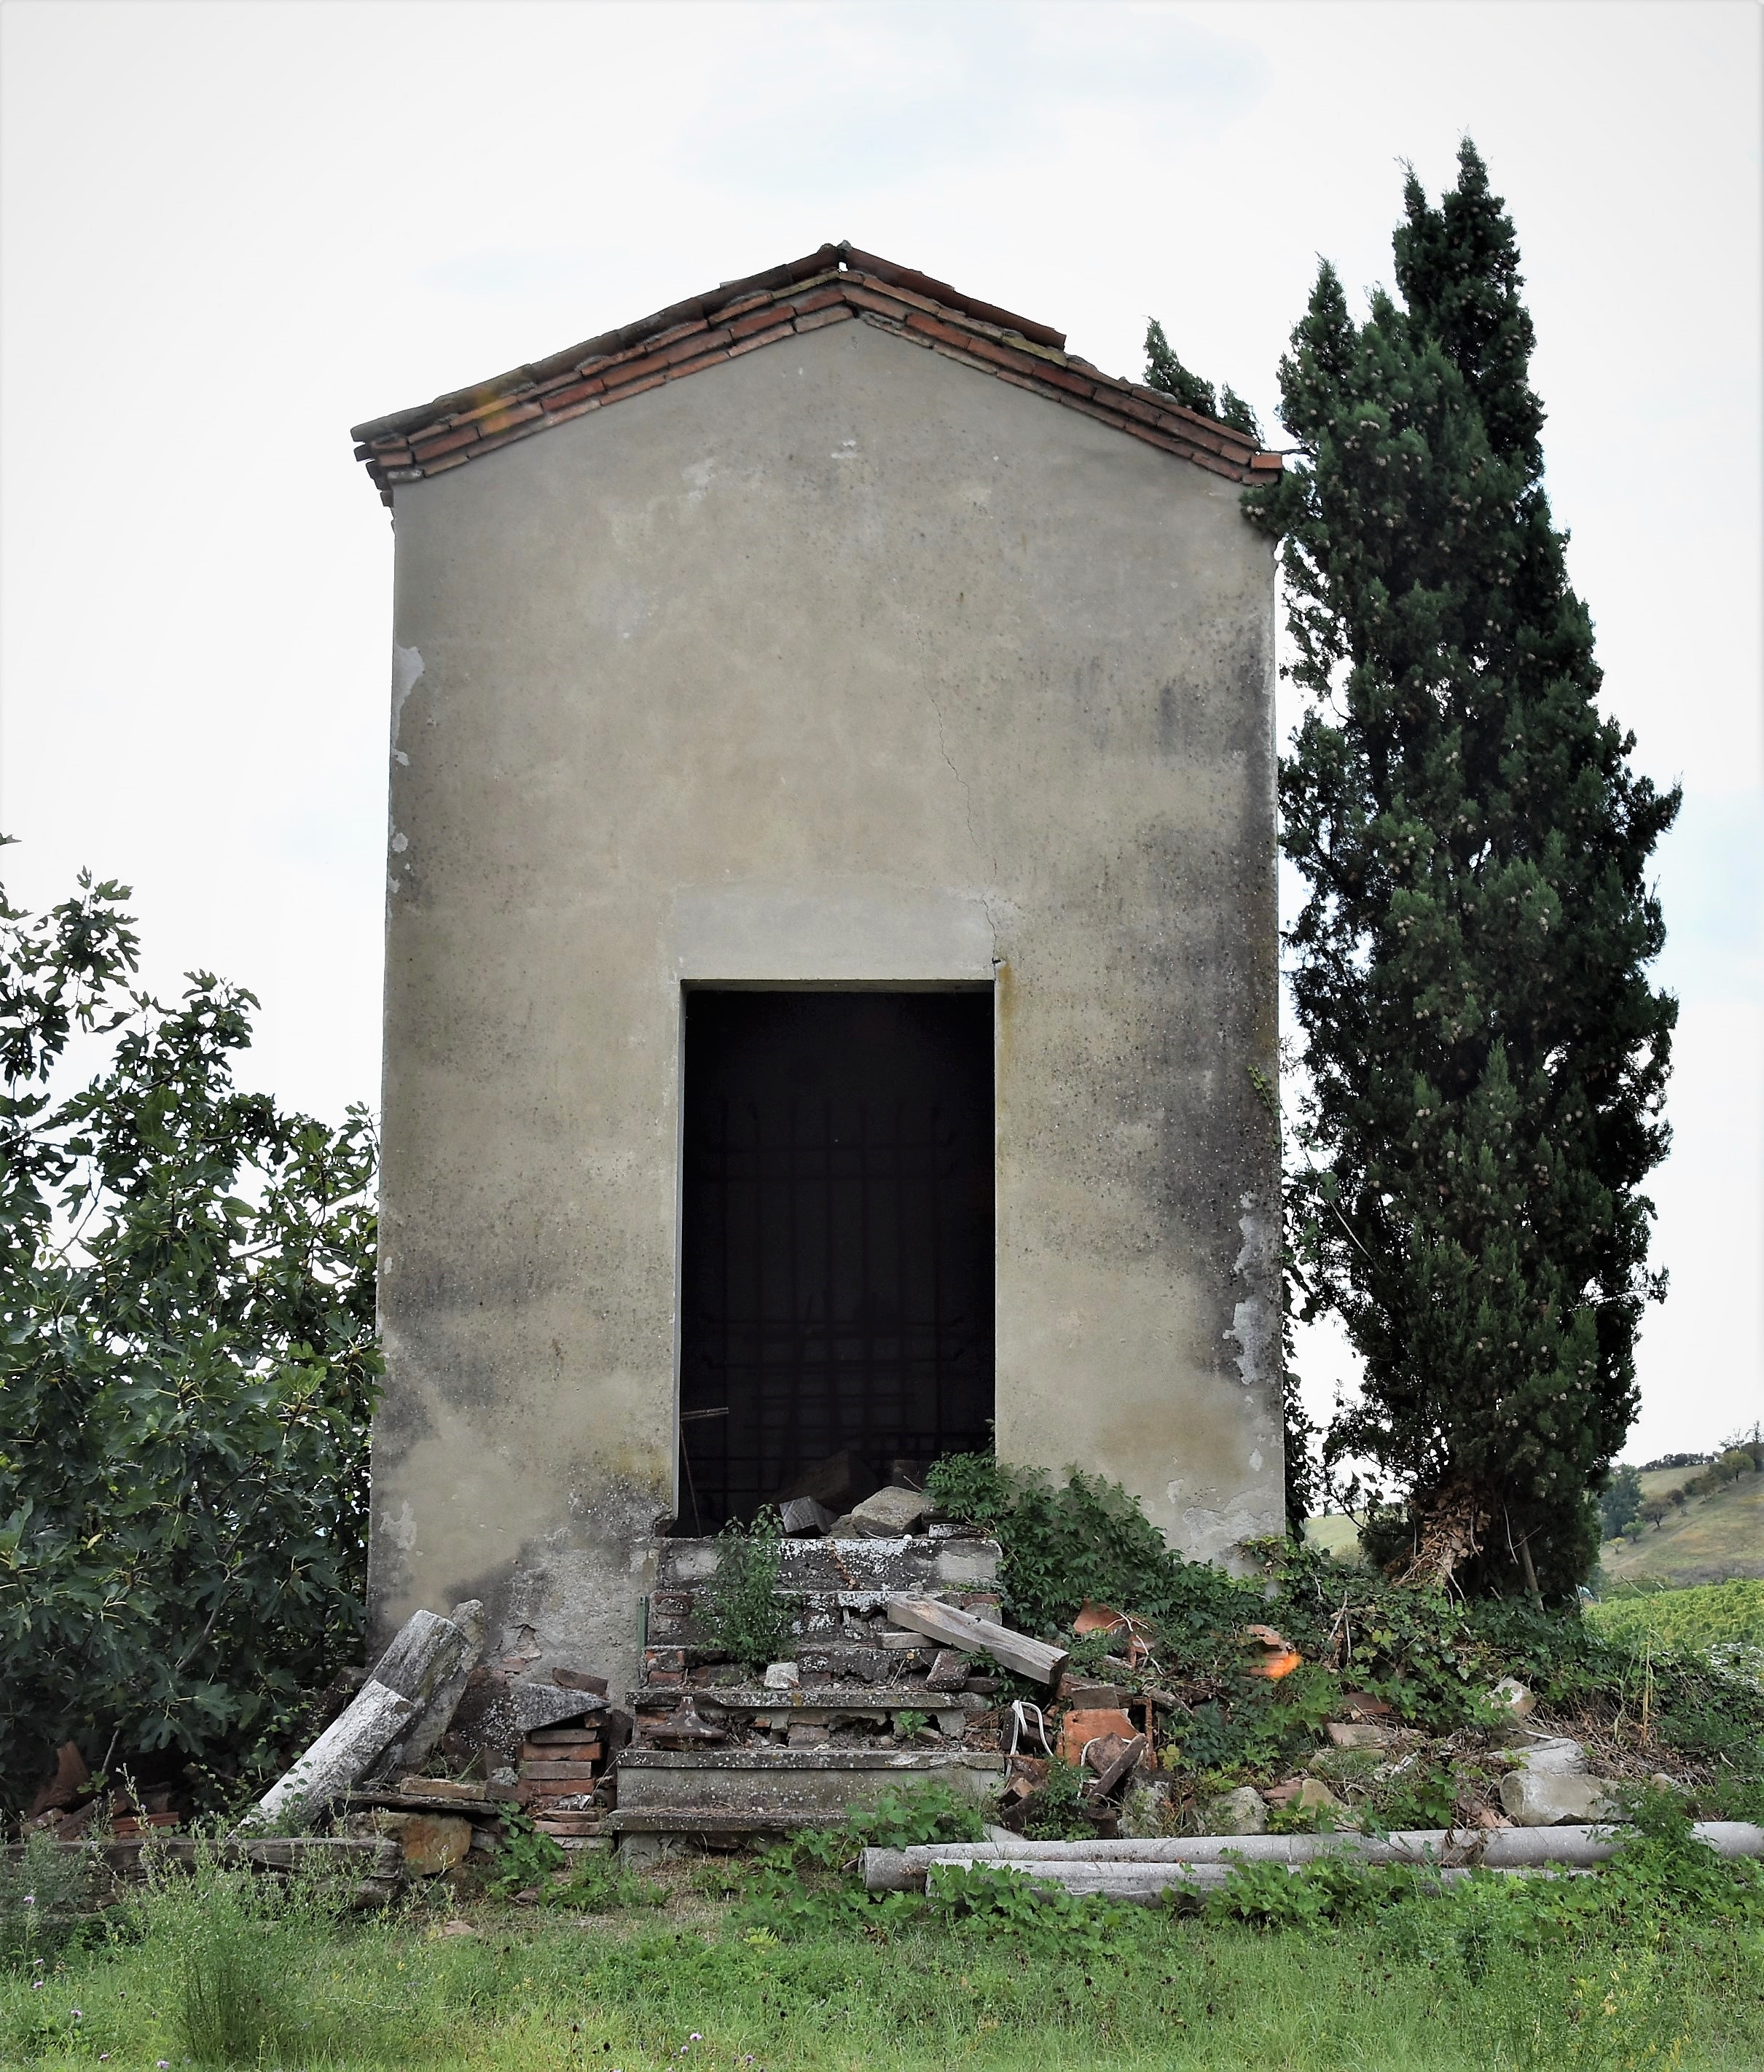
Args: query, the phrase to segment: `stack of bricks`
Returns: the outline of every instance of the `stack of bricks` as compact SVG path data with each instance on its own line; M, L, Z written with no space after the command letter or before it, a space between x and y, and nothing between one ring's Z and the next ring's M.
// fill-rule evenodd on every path
M580 1840L599 1835L604 1811L593 1798L601 1774L604 1745L601 1733L591 1725L531 1730L522 1745L516 1796L540 1830L560 1840Z
M1282 459L1235 429L1185 408L1168 395L1126 378L1110 377L1065 349L1063 333L963 294L947 285L847 245L826 245L803 258L687 302L473 388L355 428L358 453L388 504L395 487L446 471L511 442L781 340L855 319L1077 410L1239 483L1267 480L1281 471Z

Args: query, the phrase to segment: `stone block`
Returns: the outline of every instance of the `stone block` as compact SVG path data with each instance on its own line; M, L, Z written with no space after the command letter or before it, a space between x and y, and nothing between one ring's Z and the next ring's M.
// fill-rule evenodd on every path
M1577 1773L1520 1770L1509 1773L1501 1782L1500 1795L1504 1811L1516 1827L1544 1827L1563 1823L1585 1823L1612 1817L1615 1811L1608 1786L1603 1780Z
M856 1536L881 1539L905 1536L923 1522L932 1508L931 1500L921 1491L892 1486L880 1490L852 1507L847 1521L855 1530Z
M470 1822L458 1815L407 1811L377 1811L372 1817L376 1832L397 1840L407 1873L429 1877L443 1873L464 1860L472 1845L473 1832Z
M1201 1811L1208 1833L1228 1836L1261 1835L1267 1830L1267 1808L1260 1794L1252 1787L1245 1786L1207 1803Z

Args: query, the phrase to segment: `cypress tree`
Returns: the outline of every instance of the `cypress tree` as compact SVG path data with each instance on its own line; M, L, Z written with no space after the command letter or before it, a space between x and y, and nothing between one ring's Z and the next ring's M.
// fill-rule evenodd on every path
M1216 396L1212 384L1187 368L1169 343L1159 321L1149 319L1144 344L1147 363L1145 384L1168 394L1184 407L1221 422L1259 442L1263 435L1252 407L1227 384Z
M1680 802L1630 769L1634 738L1600 713L1591 620L1567 581L1565 546L1543 488L1542 407L1528 379L1532 342L1512 224L1467 139L1455 188L1434 208L1411 171L1393 249L1400 302L1380 291L1357 324L1327 262L1280 368L1282 418L1300 447L1299 464L1257 497L1258 520L1282 536L1295 677L1309 706L1282 771L1282 846L1307 881L1307 900L1288 938L1292 993L1310 1079L1303 1129L1314 1164L1292 1180L1308 1312L1335 1311L1364 1363L1364 1389L1326 1434L1324 1461L1368 1460L1405 1503L1385 1514L1381 1553L1408 1575L1475 1590L1564 1593L1589 1570L1598 1544L1597 1494L1636 1411L1634 1345L1644 1303L1664 1290L1646 1268L1651 1204L1639 1190L1669 1143L1661 1113L1677 1004L1647 979L1664 927L1643 871Z

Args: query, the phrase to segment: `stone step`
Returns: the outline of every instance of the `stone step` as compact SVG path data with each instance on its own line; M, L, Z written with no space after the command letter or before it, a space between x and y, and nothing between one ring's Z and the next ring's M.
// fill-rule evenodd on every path
M758 1686L692 1688L690 1694L700 1716L712 1719L718 1712L769 1716L774 1723L825 1719L837 1716L888 1717L900 1712L974 1713L991 1710L993 1700L980 1694L932 1690L922 1684L874 1686L842 1684L807 1684L786 1690ZM631 1704L647 1715L675 1706L686 1692L679 1687L642 1688L631 1694Z
M940 1781L978 1804L990 1803L1000 1788L1007 1761L1003 1755L962 1749L775 1749L741 1748L685 1752L628 1749L620 1761L618 1810L606 1822L609 1832L651 1835L783 1832L797 1826L836 1823L855 1805L872 1804L884 1792L929 1780ZM718 1831L705 1827L708 1819L721 1823Z
M947 1532L885 1540L786 1539L780 1543L778 1595L819 1601L816 1607L885 1602L889 1593L916 1593L942 1588L984 1590L996 1585L1001 1552L997 1543L964 1532ZM691 1607L669 1601L716 1575L721 1549L716 1539L662 1539L655 1540L656 1582L651 1601L652 1616L685 1614Z

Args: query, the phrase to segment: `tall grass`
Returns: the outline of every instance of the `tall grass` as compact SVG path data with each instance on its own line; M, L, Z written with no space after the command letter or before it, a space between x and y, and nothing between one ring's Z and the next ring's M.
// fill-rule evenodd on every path
M445 1938L436 1914L351 1921L291 1895L258 1893L211 1879L158 1891L102 1948L68 1952L44 1990L31 1991L17 1973L0 1980L0 2063L64 2068L171 2066L338 2067L400 2065L461 2072L655 2072L665 2063L742 2072L1734 2072L1764 2065L1764 1995L1755 1926L1662 1917L1643 1929L1512 1940L1494 1893L1487 1937L1454 1903L1430 1902L1307 1931L1264 1930L1134 1913L1104 1948L1040 1948L928 1926L846 1929L786 1940L712 1909L658 1928L653 1912L535 1922L517 1910L474 1910L475 1934Z
M396 2007L375 1967L362 1971L346 1961L351 1939L343 1885L319 1876L284 1881L223 1867L211 1858L199 1861L193 1873L161 1869L117 1918L110 1961L131 1970L150 1967L150 1992L174 2063L206 2067L297 2067L394 2062L396 2039Z

